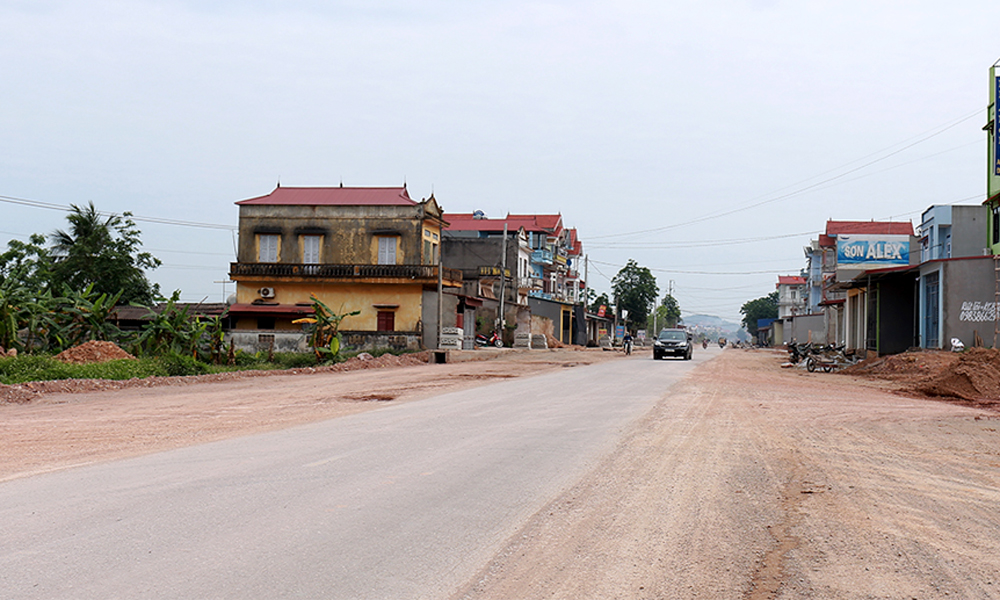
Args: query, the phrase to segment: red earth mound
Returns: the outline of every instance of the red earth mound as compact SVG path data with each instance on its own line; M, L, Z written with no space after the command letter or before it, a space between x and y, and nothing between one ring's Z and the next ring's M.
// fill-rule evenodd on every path
M83 344L70 348L55 356L54 359L71 364L90 364L122 359L136 359L132 355L126 352L113 343L104 341L90 341Z
M954 363L923 383L916 386L917 391L934 396L954 397L969 400L1000 400L1000 351L993 349L973 348L960 354Z

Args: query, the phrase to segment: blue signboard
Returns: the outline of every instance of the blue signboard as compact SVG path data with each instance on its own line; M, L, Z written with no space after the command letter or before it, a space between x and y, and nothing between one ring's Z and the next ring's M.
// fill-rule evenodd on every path
M837 266L848 265L858 268L874 268L903 265L909 265L909 236L853 236L839 235L837 241Z
M994 154L995 168L994 175L1000 176L1000 76L995 75L994 102L993 136L994 146Z

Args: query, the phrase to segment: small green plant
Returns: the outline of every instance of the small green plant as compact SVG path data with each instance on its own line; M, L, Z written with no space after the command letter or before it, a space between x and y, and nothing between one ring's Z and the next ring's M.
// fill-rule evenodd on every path
M174 352L170 352L157 359L168 376L183 376L204 374L209 372L208 366L191 356Z
M102 379L119 380L148 377L168 374L163 366L153 359L142 359L138 360L126 359L91 364L75 365L64 363L45 355L18 355L20 356L0 359L0 383L11 385L33 381L72 379Z
M359 310L338 314L332 310L315 296L311 296L314 317L310 319L301 320L308 324L309 342L314 351L317 361L321 361L335 359L339 354L342 340L338 330L343 319L360 314Z

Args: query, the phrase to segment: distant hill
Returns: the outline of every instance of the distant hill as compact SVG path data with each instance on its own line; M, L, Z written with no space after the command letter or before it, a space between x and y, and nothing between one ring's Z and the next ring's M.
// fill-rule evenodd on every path
M740 324L727 321L717 316L711 315L698 314L694 315L686 315L682 317L683 324L692 325L696 325L706 327L713 327L735 331L742 328Z
M715 331L723 337L738 339L742 339L746 335L742 331L742 324L727 321L717 316L700 314L683 316L682 323L689 327L694 327L710 331Z

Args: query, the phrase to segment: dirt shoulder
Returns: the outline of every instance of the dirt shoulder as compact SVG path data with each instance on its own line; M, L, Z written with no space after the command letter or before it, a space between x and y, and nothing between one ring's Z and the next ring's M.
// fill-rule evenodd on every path
M426 357L385 357L322 368L287 371L255 371L191 377L174 377L121 381L53 381L0 387L6 402L0 402L0 481L78 465L138 455L271 430L373 410L390 402L407 402L450 391L465 389L500 379L528 376L551 370L617 359L621 353L575 348L528 351L490 350L451 352L448 364L429 364Z
M697 367L688 378L669 390L654 408L624 432L620 444L593 471L530 518L484 568L452 596L452 600L615 598L622 600L743 598L750 600L814 598L856 600L879 598L1000 598L1000 515L994 510L1000 498L1000 414L925 398L902 397L895 382L779 368L786 356L776 351L729 350Z

